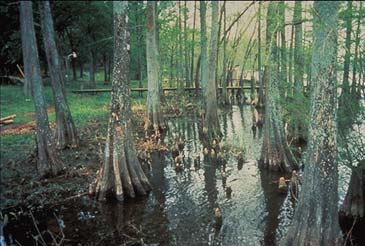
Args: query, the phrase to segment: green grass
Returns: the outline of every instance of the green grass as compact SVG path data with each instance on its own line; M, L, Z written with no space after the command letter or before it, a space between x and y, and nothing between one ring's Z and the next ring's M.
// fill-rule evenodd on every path
M91 121L107 122L109 117L110 101L111 97L109 93L83 94L76 94L68 92L67 97L68 101L75 124L78 129L85 127ZM16 114L13 125L17 125L27 123L35 120L34 115L34 107L33 100L25 97L23 94L23 90L22 86L6 85L8 86L0 86L0 117L4 117L12 114ZM12 156L19 154L24 154L35 147L34 139L35 135L26 133L21 135L9 134L0 134L1 154L1 163ZM51 111L48 114L50 123L55 121L55 117L52 90L50 86L45 86L44 91L47 107ZM146 105L146 92L140 98L138 93L133 92L131 96L132 100L132 105ZM79 84L88 83L87 78L85 75L83 80L66 82L66 90L73 88L78 88ZM104 85L103 74L97 74L96 78L100 79L97 83L97 88L111 88L111 83ZM131 85L138 87L138 81L132 81Z

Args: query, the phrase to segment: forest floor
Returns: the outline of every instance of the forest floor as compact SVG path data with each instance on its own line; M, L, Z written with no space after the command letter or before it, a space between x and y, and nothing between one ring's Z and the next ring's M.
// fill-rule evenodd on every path
M88 186L93 180L97 171L100 167L102 162L103 143L106 135L110 97L110 93L88 94L81 95L68 93L68 99L72 114L80 136L81 142L79 148L60 150L59 154L66 167L65 173L57 177L45 179L39 179L36 168L35 146L35 123L33 101L24 97L20 86L1 86L0 109L1 117L16 114L13 124L0 127L1 160L0 167L1 179L0 185L1 211L7 211L23 209L30 210L41 210L45 207L55 206L62 201L87 194ZM136 92L132 97L133 118L136 136L136 146L139 151L168 151L168 146L157 145L150 139L146 139L143 126L146 113L146 105L145 94L142 98ZM167 96L164 109L165 117L175 117L197 110L197 107L190 103L183 97L177 100ZM45 91L48 113L51 129L55 128L55 116L51 88L46 86Z

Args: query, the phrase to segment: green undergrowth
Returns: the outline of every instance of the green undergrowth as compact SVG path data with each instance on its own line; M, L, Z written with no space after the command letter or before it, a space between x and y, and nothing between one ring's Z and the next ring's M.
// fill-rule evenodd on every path
M16 114L13 124L1 128L0 140L1 148L1 163L7 162L14 157L24 158L27 153L34 150L35 144L35 134L30 130L17 130L23 128L34 129L34 123L35 119L33 99L24 97L22 86L6 85L0 86L0 117L5 117L11 115ZM93 123L98 122L106 124L108 120L111 96L109 92L104 93L86 94L77 94L69 92L70 88L75 88L75 84L86 83L85 81L74 81L66 83L67 98L75 124L78 129L84 128ZM44 92L47 108L49 120L51 124L55 122L55 116L52 89L47 84L44 88ZM145 108L147 94L143 93L141 97L139 93L133 92L131 96L132 100L132 105L137 105L138 108ZM97 81L97 88L110 88L111 84L105 86L104 81Z

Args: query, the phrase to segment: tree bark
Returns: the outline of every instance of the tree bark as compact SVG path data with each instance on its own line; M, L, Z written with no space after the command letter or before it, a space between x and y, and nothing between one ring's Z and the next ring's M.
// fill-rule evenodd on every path
M208 77L208 67L207 46L207 41L206 20L206 4L205 0L201 0L203 1L200 1L200 14L201 34L201 63L200 61L201 69L201 83L202 91L204 96L202 97L205 98L206 96L206 92Z
M185 86L187 87L191 87L191 84L189 70L190 66L189 65L189 55L188 42L187 23L188 16L187 13L188 9L187 8L187 1L185 0L184 3L184 24L183 22L184 27L183 30L184 28L183 34L184 32L184 46L185 66Z
M34 49L34 47L29 47L28 43L24 41L27 37L27 35L30 35L28 30L24 29L30 27L28 26L33 25L33 23L28 23L30 18L29 16L24 16L25 15L31 15L32 22L33 20L33 16L32 9L29 10L28 8L33 8L28 6L24 7L26 6L20 7L20 11L23 8L23 16L21 12L20 15L21 26L20 24L21 30L22 46L24 67L26 62L28 62L29 58L28 49ZM30 77L25 76L24 81L23 92L26 97L31 97L32 95L32 86L31 82ZM27 10L32 12L29 13L24 11L28 11ZM39 71L39 75L40 77L40 73ZM25 35L24 37L22 36ZM25 66L24 68L25 71Z
M196 67L195 81L196 95L197 96L199 96L199 92L200 84L199 86L200 82L199 84L200 75L201 59L201 53L198 58L197 64Z
M269 3L267 18L267 36L266 43L267 55L264 78L265 84L265 119L263 140L263 144L260 161L261 167L274 171L289 172L293 169L297 169L297 163L289 147L285 137L282 112L280 104L279 81L279 76L277 68L278 58L278 50L276 46L276 38L279 25L277 18L278 4L273 2Z
M352 21L352 1L347 1L346 20L346 32L345 47L344 66L343 70L342 91L339 100L339 130L342 131L349 128L351 126L353 117L354 117L354 112L352 112L352 104L354 101L350 93L349 78L350 61L351 55L351 43Z
M178 89L182 94L184 85L183 80L184 75L183 74L184 67L183 62L183 47L182 32L181 7L181 3L179 0L178 5L178 9L179 13L178 18L178 27L179 31L178 38L178 44L179 50L178 48L179 56L178 58L177 56L178 66Z
M286 45L285 24L285 5L284 1L280 1L279 4L280 24L279 22L280 28L281 45L280 50L280 61L281 65L280 68L280 94L282 98L285 98L286 94L287 78L287 68L286 49Z
M147 104L148 106L148 117L145 128L147 130L154 130L155 134L159 136L161 130L165 128L163 117L161 110L160 103L161 105L160 98L159 82L160 74L159 76L160 71L159 56L155 35L156 19L155 14L156 2L149 1L147 4L147 39L146 43L147 59L148 90Z
M294 72L295 94L302 93L303 93L303 86L304 62L302 42L303 35L301 34L303 33L302 28L302 3L301 1L297 1L295 2L294 11L293 22L295 23L294 50Z
M195 34L196 16L196 7L197 3L195 0L194 5L193 23L193 27L192 30L193 30L192 34L192 38L191 55L191 59L190 78L191 83L193 83L194 79L194 63L195 45ZM196 79L195 81L195 88L196 86Z
M293 45L294 41L294 25L293 23L291 30L291 34L289 52L289 63L288 76L289 80L288 91L287 95L293 96L294 94L294 82L293 78L294 62L294 56L293 58L294 49Z
M261 109L263 107L264 103L264 87L263 74L262 67L261 52L262 54L261 47L261 11L262 3L263 2L259 1L258 18L258 64L259 82L259 100L258 105Z
M207 128L207 134L208 140L212 140L215 138L220 138L221 136L220 127L218 119L217 106L217 101L216 80L215 82L216 74L216 68L217 64L216 59L218 44L218 22L219 6L217 1L212 1L212 27L210 47L209 63L209 67L210 71L208 77L209 86L206 87L206 106L205 125L203 126ZM211 143L211 141L208 142Z
M24 67L25 76L31 85L35 109L36 119L37 143L37 150L38 154L37 167L39 173L42 177L59 174L64 168L63 162L59 160L57 153L55 149L51 131L49 127L48 117L46 109L45 97L44 97L42 81L40 73L40 69L37 46L33 18L32 1L20 1L20 13L21 33Z
M89 74L90 84L90 88L96 89L95 74L95 52L91 49L90 48L89 55Z
M80 78L83 78L83 62L80 62Z
M63 79L64 77L61 71L61 63L55 40L55 35L52 16L49 1L45 1L40 4L41 22L42 34L48 66L50 70L52 90L53 91L56 117L56 127L55 140L57 148L64 148L68 146L75 147L79 145L79 140L75 125L69 107L63 85L64 84Z
M340 238L338 218L338 180L337 157L337 139L336 110L337 99L336 92L336 61L337 39L337 20L338 16L339 2L323 1L315 1L314 6L314 40L312 54L312 68L313 80L311 92L311 102L309 133L309 140L308 147L304 161L305 165L302 190L300 194L297 208L291 225L286 236L281 245L321 245L325 246L340 245L339 236Z
M227 49L227 44L226 27L226 1L224 1L223 6L223 70L222 89L222 98L221 98L223 105L224 105L228 104L227 87L227 78L226 80L227 74L227 65L226 67L227 61L227 53L226 55Z
M360 83L357 86L357 81L356 77L358 69L357 70L359 55L359 50L360 38L360 34L361 30L360 29L362 17L362 2L358 3L360 4L358 12L359 12L357 20L357 28L355 36L355 51L353 63L353 67L352 84L351 94L354 95L355 95L358 93L360 93L360 87L359 89ZM358 86L357 88L355 87Z
M90 194L96 194L99 200L103 200L110 196L122 202L125 196L133 197L137 194L145 195L151 189L150 184L142 169L137 156L132 135L131 116L131 107L129 81L129 61L130 63L129 49L128 14L127 15L128 2L124 1L113 2L114 26L114 66L112 84L112 98L105 150L104 162L98 174L95 184L90 186Z
M76 63L75 58L70 58L72 59L71 62L72 64L73 78L74 81L77 81L77 76L76 67Z
M364 191L365 183L365 165L363 164L353 168L350 181L348 190L345 197L343 204L340 210L343 214L343 216L349 216L354 219L355 217L364 218L365 212L365 196L364 198L365 190Z
M104 83L107 84L108 79L107 64L107 58L105 52L103 55L103 60L104 76Z

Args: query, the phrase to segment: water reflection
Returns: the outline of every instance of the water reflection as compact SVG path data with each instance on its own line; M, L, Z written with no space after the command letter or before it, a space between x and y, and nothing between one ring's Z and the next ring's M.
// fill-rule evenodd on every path
M279 220L280 209L282 206L286 196L282 194L279 194L277 181L279 180L280 176L278 173L274 173L267 170L260 170L261 184L266 203L267 216L266 217L266 225L264 233L264 241L265 245L276 245L276 229L278 228Z
M171 155L152 155L150 178L153 190L147 197L127 201L123 204L114 203L102 204L89 201L82 205L83 210L98 211L92 221L75 221L81 205L77 204L78 208L70 209L68 213L62 212L64 216L66 225L74 225L81 229L77 235L90 235L74 238L73 244L80 242L84 244L95 242L101 238L105 238L101 245L125 244L128 237L135 237L144 242L139 245L239 245L271 245L275 242L277 230L283 223L289 203L283 203L284 198L278 197L274 188L268 185L274 177L265 174L258 170L256 160L260 157L261 143L260 133L255 136L252 131L253 122L251 106L235 106L220 115L220 121L223 137L222 141L232 147L221 153L224 161L217 162L216 155L204 157L198 127L198 119L193 117L168 120L168 130L163 141L170 146L175 136L181 136L184 140L184 161L183 170L177 172ZM217 207L221 209L223 221L222 226L219 231L214 230L214 215L213 209ZM67 236L72 237L74 228L67 229Z

